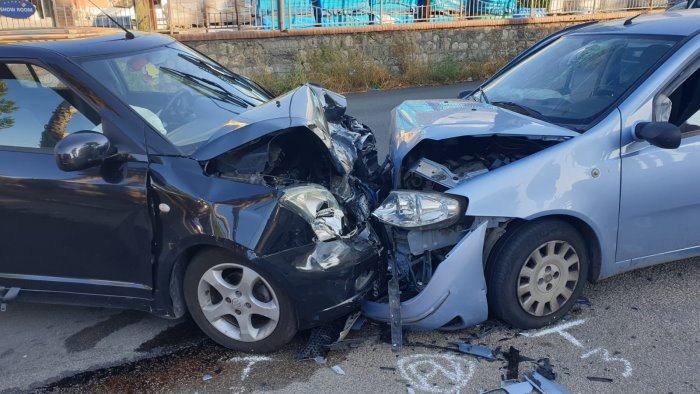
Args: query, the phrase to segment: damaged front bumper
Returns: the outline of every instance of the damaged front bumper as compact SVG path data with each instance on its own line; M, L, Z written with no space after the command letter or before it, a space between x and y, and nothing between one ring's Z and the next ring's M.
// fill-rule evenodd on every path
M377 273L380 256L377 246L377 239L371 228L367 227L347 237L330 241L320 242L288 250L272 255L264 257L265 264L271 267L278 277L284 278L283 285L288 287L286 293L289 294L296 311L299 329L304 329L339 318L355 311L373 288Z
M400 303L400 318L402 326L417 330L448 329L459 329L483 322L488 316L486 296L486 286L483 269L483 254L487 223L483 222L474 228L452 249L438 266L430 281L418 295ZM388 303L366 301L362 307L363 313L368 317L375 320L390 322L392 314Z

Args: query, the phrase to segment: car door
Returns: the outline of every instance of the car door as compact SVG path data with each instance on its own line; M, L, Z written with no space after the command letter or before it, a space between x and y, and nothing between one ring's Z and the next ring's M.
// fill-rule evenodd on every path
M700 168L700 60L696 60L688 67L683 68L672 82L660 90L653 99L653 120L659 122L669 122L681 128L682 141L678 149L663 149L639 141L623 146L622 163L621 196L617 261L630 261L633 268L700 254L700 179L698 175Z
M66 135L81 130L101 131L112 141L119 141L122 130L114 122L102 116L114 106L98 108L84 100L79 93L95 96L82 85L80 90L70 87L45 67L28 62L0 59L0 246L2 253L0 264L0 286L20 288L25 291L44 291L148 297L152 285L151 250L152 231L146 193L148 164L144 152L122 152L128 159L110 161L81 171L65 172L58 168L53 151L55 144ZM134 125L132 132L143 133L143 125Z

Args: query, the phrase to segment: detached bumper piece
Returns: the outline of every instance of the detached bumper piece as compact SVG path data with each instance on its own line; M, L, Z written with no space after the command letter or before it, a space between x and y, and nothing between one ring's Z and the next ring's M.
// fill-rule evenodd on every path
M486 295L486 285L483 270L483 248L486 229L486 223L482 223L458 243L438 266L432 278L425 288L415 297L400 303L400 324L404 327L416 330L451 329L460 329L485 321L488 315ZM365 301L362 308L366 317L379 321L392 322L389 304ZM390 292L390 296L398 297Z

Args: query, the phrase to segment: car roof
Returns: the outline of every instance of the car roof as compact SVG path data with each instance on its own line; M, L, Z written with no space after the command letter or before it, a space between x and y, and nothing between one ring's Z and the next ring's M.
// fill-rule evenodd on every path
M642 13L638 16L631 20L630 24L624 25L628 19L622 19L606 22L597 23L574 31L570 34L614 34L637 35L666 35L687 37L696 34L700 31L700 9L687 9L689 10L671 11L660 13L652 13L646 14Z
M78 29L46 29L24 30L10 30L0 31L0 53L3 48L23 47L29 49L50 51L70 57L86 57L127 52L133 52L164 45L176 41L172 38L165 35L151 33L133 32L135 38L127 39L124 31L119 29L101 28L80 28Z

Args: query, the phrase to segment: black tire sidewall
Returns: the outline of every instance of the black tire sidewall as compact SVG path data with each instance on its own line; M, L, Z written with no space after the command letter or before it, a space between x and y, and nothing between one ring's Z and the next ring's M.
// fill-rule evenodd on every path
M506 233L497 244L489 258L486 271L487 281L487 296L490 310L495 315L511 325L521 329L528 329L539 328L552 323L562 318L569 311L581 294L586 282L590 265L588 250L584 239L576 229L570 224L558 219L544 219L529 223L525 223L514 228ZM573 247L579 258L579 279L571 297L559 310L549 315L539 317L531 315L521 308L517 294L517 283L520 271L529 255L540 245L553 240L566 241Z
M249 262L226 251L216 250L207 250L197 254L191 261L186 270L183 281L183 289L185 301L189 312L195 322L206 335L217 343L230 349L247 352L265 353L277 350L290 341L296 333L297 324L295 312L290 299L272 277L264 271ZM245 342L236 340L225 335L211 325L202 312L197 298L198 288L201 277L210 268L223 263L233 263L245 266L254 270L271 286L277 298L280 310L280 318L274 331L264 339L254 342Z

